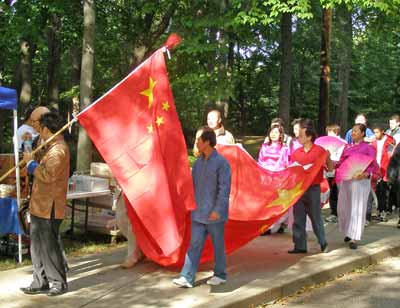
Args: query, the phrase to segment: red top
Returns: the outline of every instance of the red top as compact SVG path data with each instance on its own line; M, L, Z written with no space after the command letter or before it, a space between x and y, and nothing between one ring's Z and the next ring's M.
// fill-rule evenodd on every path
M311 148L308 152L305 152L304 147L299 148L292 153L291 160L292 162L296 162L304 166L304 165L311 164L316 160L322 156L327 156L327 153L325 149L318 145L314 144L313 144ZM323 180L323 167L321 167L321 168L314 179L311 185L319 185Z
M385 134L383 138L387 137L386 138L383 145L381 158L379 162L378 163L380 167L380 172L382 177L384 181L388 181L386 173L387 172L387 168L389 164L391 153L392 152L395 145L395 143L394 138L389 135ZM377 146L377 139L370 144L378 151Z

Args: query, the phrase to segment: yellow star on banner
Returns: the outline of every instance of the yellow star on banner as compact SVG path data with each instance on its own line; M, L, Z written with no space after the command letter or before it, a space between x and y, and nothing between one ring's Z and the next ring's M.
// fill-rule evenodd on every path
M162 109L166 111L168 111L170 107L170 106L167 100L166 102L162 103Z
M149 84L149 88L139 93L142 95L147 96L148 96L148 108L150 108L152 106L153 102L153 89L155 86L157 82L158 81L154 81L150 76Z
M164 124L164 118L161 116L157 116L157 118L156 122L157 126L161 126L159 125Z
M150 123L147 127L148 132L149 134L153 133L153 125L151 124Z
M272 203L268 204L267 207L269 208L273 207L282 206L282 212L286 210L293 201L295 199L303 194L303 191L301 187L303 183L303 181L301 181L293 188L289 190L283 189L278 189L278 198L272 201Z

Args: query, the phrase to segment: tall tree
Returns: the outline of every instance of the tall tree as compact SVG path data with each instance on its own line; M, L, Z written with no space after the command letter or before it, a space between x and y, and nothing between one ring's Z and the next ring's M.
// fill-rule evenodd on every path
M95 4L95 0L84 0L83 10L84 20L82 55L81 75L80 82L80 98L81 110L89 106L92 102L92 87L94 64L94 54L95 24L96 9ZM77 159L77 170L82 171L89 170L92 159L93 146L91 141L82 127L79 129Z
M339 37L338 49L337 52L339 56L338 71L339 94L338 99L338 109L339 113L337 117L339 123L342 128L343 129L347 128L348 120L348 96L350 84L350 75L352 59L352 48L353 44L352 29L352 13L343 3L337 10Z
M292 67L292 13L283 13L281 19L281 34L280 49L281 53L280 68L280 78L279 101L279 115L283 120L285 124L285 130L289 132L290 118L290 99L291 89Z
M59 99L59 72L61 52L60 27L61 29L61 18L55 14L52 14L49 21L49 26L47 32L47 38L49 54L48 63L47 87L48 97L47 101L48 105L56 109L59 109L58 103Z
M330 50L331 36L332 14L332 9L323 9L322 18L322 34L321 41L320 64L320 87L319 110L319 133L323 134L326 126L329 122L329 96L330 74Z

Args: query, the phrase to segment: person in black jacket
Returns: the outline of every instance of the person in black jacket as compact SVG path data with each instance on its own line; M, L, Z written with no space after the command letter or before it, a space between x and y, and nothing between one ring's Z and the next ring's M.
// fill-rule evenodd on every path
M396 194L396 198L395 199L397 202L396 207L399 207L400 193L400 144L398 144L395 148L391 157L387 170L387 177L389 181L389 185L391 186L391 191L392 191ZM397 224L397 228L400 228L400 209L399 211L399 220Z

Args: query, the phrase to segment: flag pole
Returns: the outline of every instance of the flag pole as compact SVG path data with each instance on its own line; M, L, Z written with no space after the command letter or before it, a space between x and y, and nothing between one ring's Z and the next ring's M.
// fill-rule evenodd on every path
M67 122L60 130L55 133L48 139L34 150L33 152L32 150L32 155L36 154L38 152L44 147L51 141L54 139L64 131L75 123L77 120L78 119L74 118L72 120ZM13 172L18 168L19 171L19 167L23 167L25 163L24 161L20 161L19 164L16 160L16 166L15 166L2 175L0 179L0 183L2 181Z

